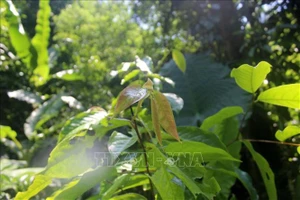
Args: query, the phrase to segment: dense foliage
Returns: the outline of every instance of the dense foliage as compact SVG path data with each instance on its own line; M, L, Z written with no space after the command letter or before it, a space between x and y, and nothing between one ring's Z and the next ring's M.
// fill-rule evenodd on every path
M1 93L1 167L1 199L218 199L300 199L299 146L300 88L299 79L300 59L299 52L300 36L299 25L300 15L299 2L290 0L282 1L188 1L68 1L60 2L44 0L37 4L32 1L15 1L6 0L1 3L0 81Z

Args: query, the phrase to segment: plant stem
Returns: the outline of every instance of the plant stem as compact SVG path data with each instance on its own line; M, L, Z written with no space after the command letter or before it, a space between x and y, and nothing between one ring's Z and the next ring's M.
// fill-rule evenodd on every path
M239 141L241 141L246 140L244 141L256 142L267 143L278 144L285 145L294 146L298 146L296 147L300 146L300 144L292 143L277 141L266 140L250 139L243 139Z
M153 184L150 178L151 174L149 168L147 154L146 149L144 145L140 134L138 129L137 124L135 119L133 110L131 106L130 107L130 108L133 119L134 124L134 128L137 134L140 145L141 144L143 151L144 158L146 166L146 169L149 176L149 180L151 192L152 196L151 199L155 199L155 195L154 191Z

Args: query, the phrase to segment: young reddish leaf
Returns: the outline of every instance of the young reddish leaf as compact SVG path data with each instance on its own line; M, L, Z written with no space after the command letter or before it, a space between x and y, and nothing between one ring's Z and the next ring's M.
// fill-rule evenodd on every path
M144 98L147 94L147 90L144 88L142 88L138 85L130 85L124 89L120 94L117 101L115 108L114 115L116 115L130 106L135 103L139 101Z
M159 144L162 145L162 138L160 129L159 120L158 112L156 103L154 99L152 97L151 99L151 109L152 121L155 133L157 137Z
M167 99L163 94L158 91L154 91L153 94L154 102L155 102L158 113L158 117L160 125L164 128L165 131L171 135L176 139L179 141L180 141L180 139L178 135L176 126L172 110L170 105Z

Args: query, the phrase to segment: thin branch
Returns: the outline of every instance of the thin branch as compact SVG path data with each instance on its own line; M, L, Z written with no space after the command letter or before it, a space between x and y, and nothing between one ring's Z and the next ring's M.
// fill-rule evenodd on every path
M245 140L246 141L254 142L267 143L277 144L284 145L295 146L299 147L300 145L300 144L285 142L276 141L266 140L250 139L241 139L243 140L239 140L241 141Z
M134 126L134 128L137 134L139 141L140 145L141 144L143 151L144 158L146 166L146 168L148 175L151 176L151 174L149 168L147 154L146 149L144 145L140 134L138 129L137 124L135 119L133 110L131 106L130 107L131 113L133 118ZM151 199L155 199L155 195L152 181L151 180L149 176L149 178L150 187L152 195Z

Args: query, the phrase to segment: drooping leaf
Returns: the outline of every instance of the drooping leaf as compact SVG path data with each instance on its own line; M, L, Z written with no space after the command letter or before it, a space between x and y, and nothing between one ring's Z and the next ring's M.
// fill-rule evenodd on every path
M35 85L36 86L40 86L44 84L48 81L50 68L49 70L48 51L48 42L50 34L50 20L49 20L51 13L51 8L49 4L49 0L41 0L43 1L39 1L39 9L37 17L37 24L35 28L36 33L32 40L32 44L36 50L37 52L37 67L34 69L33 73L33 77L32 75L31 80Z
M203 161L203 162L207 162L215 160L224 160L239 161L231 156L231 155L224 150L222 149L210 146L201 142L186 141L182 141L182 143L173 142L166 146L165 150L167 154L171 154L173 152L183 152L191 154L195 153L199 153L202 155Z
M30 48L31 44L29 39L25 32L25 31L22 24L21 25L21 20L19 14L16 9L12 1L11 0L7 0L3 2L5 2L7 7L6 14L5 16L8 23L9 24L8 31L10 39L11 42L19 58L21 58L28 68L30 68L30 62L32 55L30 51Z
M261 93L260 94L257 99L259 101L276 105L283 106L291 108L295 108L300 109L300 85L299 83L297 84L289 84L276 87L267 90Z
M184 73L185 73L186 69L186 62L184 56L179 50L175 49L173 49L172 52L172 57L174 61L180 70Z
M151 176L151 179L155 187L158 191L160 196L161 196L162 200L179 199L184 199L184 195L183 190L180 186L173 181L174 175L170 174L164 167L160 167L154 174L155 175Z
M116 131L114 131L110 137L108 143L108 149L114 159L116 159L123 151L131 146L135 143L136 143L138 139L136 134L132 134L132 137L129 137L123 134Z
M294 136L300 134L300 127L291 125L292 126L287 126L283 131L279 130L276 132L275 137L280 141L284 141L289 138Z
M152 122L154 130L155 133L158 141L161 146L162 144L162 137L160 128L158 112L157 106L154 99L152 98L150 99L151 103L151 112Z
M25 192L18 192L15 198L15 200L20 200L29 199L34 196L49 185L52 181L52 178L41 174L38 175L37 174L33 182Z
M243 89L248 92L251 93L255 93L259 87L260 87L267 75L271 70L271 65L264 61L260 61L257 66L253 67L249 65L245 64L241 65L240 67L236 69L232 69L231 73L231 77L235 78L236 83Z
M262 156L254 150L251 143L247 141L242 141L250 152L258 167L260 171L264 184L266 188L269 199L276 200L277 200L277 192L275 182L274 174L268 163L263 156Z
M251 95L244 91L236 85L234 79L228 77L230 70L228 67L213 61L209 56L202 54L196 55L185 55L188 68L186 69L186 73L184 74L176 67L174 61L170 61L163 66L160 72L162 76L171 78L175 83L176 87L173 87L168 84L163 84L163 92L174 93L182 98L184 102L184 107L176 117L176 124L183 126L199 126L204 119L216 113L224 107L233 106L240 106L245 110L246 110L251 99Z
M116 175L116 169L112 167L99 167L95 169L87 172L81 176L77 177L67 184L61 189L57 191L51 196L46 199L48 200L54 200L71 199L75 199L82 195L82 194L90 189L108 177Z
M172 136L177 140L180 141L180 139L178 135L176 126L172 110L170 105L167 99L163 94L158 91L153 91L153 101L156 106L158 113L158 118L159 124L163 127L166 132Z
M132 199L137 200L147 200L147 198L139 194L133 193L126 193L128 194L124 194L122 195L116 196L110 199L111 200L134 200Z
M12 130L10 126L6 126L0 125L0 139L8 137L12 140L14 141L14 142L17 146L17 147L21 149L22 147L22 146L18 140L16 139L17 135L17 133L13 130Z
M163 94L168 100L171 106L172 110L178 114L183 107L184 105L183 99L177 95L172 93L163 93Z
M205 119L202 124L200 128L204 130L209 130L212 126L221 122L225 119L229 118L236 115L243 113L243 109L241 107L237 106L233 106L229 107L226 107L222 109L217 113Z
M114 112L114 116L115 116L133 104L143 99L147 94L147 90L144 88L143 88L138 85L130 85L124 89L120 94L117 101Z
M24 101L31 104L40 104L42 101L41 97L33 93L20 89L21 90L10 91L12 92L7 92L7 93L10 98L14 98L20 100L20 101Z

